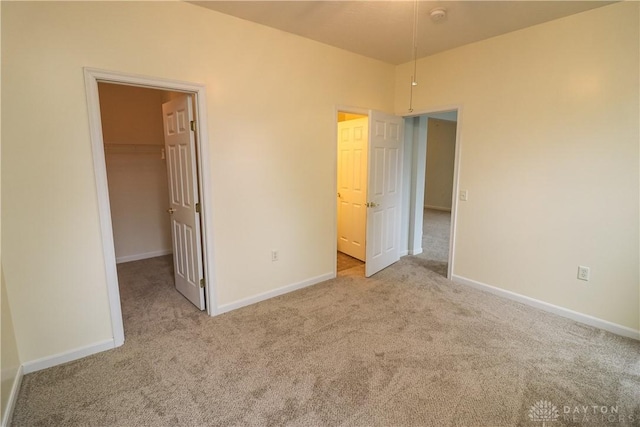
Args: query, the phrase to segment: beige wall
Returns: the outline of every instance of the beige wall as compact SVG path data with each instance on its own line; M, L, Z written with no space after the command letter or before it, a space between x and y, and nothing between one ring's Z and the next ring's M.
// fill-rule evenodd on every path
M13 324L10 305L7 296L4 277L4 273L0 270L1 292L1 342L0 367L1 377L0 400L0 419L4 419L5 413L12 388L13 388L21 362L18 353Z
M111 212L116 259L120 262L151 257L171 252L172 245L169 216L166 211L169 201L166 164L160 155L164 145L162 114L163 91L122 85L99 84L100 104Z
M339 122L361 118L368 117L367 115L358 114L345 112L338 112L338 120Z
M99 91L103 138L105 144L139 144L164 145L163 135L162 114L163 91L123 85L99 83Z
M460 105L461 153L460 188L469 190L469 201L459 203L454 274L635 329L639 328L639 91L639 2L622 2L455 49L418 61L420 83L413 95L415 110L436 110L442 106ZM403 113L407 110L411 63L396 68L396 112ZM576 279L578 264L591 267L591 282Z
M445 210L451 210L454 172L455 149L456 139L456 127L457 123L452 121L429 118L427 125L427 145L424 202L425 207L435 208Z
M0 263L0 285L1 289L0 298L0 382L0 421L5 426L5 418L7 414L8 405L11 392L17 377L21 363L17 345L9 301L6 290L4 273L1 261ZM0 244L0 261L2 253ZM0 224L1 226L1 208L0 210ZM2 228L0 227L0 238ZM0 128L2 124L0 120ZM1 92L2 85L0 85Z
M211 226L215 241L217 296L221 305L332 272L335 264L335 105L352 105L392 111L395 67L318 43L181 2L2 2L2 98L3 116L2 256L20 354L24 362L89 345L112 337L103 260L82 67L86 66L206 84L211 158L206 160L212 169L214 214ZM271 263L271 249L279 249L280 261Z

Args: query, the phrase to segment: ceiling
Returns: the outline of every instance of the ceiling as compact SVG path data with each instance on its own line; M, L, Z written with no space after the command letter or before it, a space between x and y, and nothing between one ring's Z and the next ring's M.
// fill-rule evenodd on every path
M391 1L364 0L354 1L236 1L192 1L191 3L298 35L392 64L398 64L411 61L413 57L413 21L415 2L399 0ZM422 57L470 43L609 4L615 1L544 1L540 0L520 1L433 1L419 0L418 5L418 57ZM436 7L446 8L447 17L436 23L430 19L429 12Z

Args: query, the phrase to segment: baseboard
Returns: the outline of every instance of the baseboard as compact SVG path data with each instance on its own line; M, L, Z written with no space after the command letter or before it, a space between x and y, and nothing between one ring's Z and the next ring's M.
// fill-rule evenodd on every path
M640 330L635 330L631 328L568 309L510 291L499 288L457 275L453 275L452 280L457 283L469 286L478 289L530 306L594 327L611 332L615 334L638 340L640 340Z
M131 255L126 256L116 257L116 264L128 262L141 260L151 258L172 254L172 249L166 249L162 250L149 252Z
M452 209L447 207L443 207L427 205L424 205L424 208L427 209L436 210L440 211L451 212Z
M15 376L8 400L2 417L1 426L5 427L9 426L17 399L19 391L21 386L22 380L24 374L23 370L23 366L20 366L17 371Z
M327 273L300 282L288 285L250 297L246 298L230 303L221 305L217 307L216 314L221 314L243 307L250 305L278 296L332 279L336 277L336 273Z
M50 356L27 362L23 364L24 370L24 374L27 374L58 365L86 357L90 355L115 348L115 344L114 339L110 339L90 345Z
M409 253L407 254L412 255L418 255L422 253L423 252L423 248L416 248L407 252Z

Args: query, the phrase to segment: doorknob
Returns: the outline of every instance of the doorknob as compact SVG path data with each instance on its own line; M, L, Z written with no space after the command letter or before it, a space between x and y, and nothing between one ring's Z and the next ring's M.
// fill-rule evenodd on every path
M341 194L338 192L337 194L338 198L341 198Z
M176 211L176 209L174 208L171 208L167 209L167 212L171 214L175 213Z
M380 205L374 202L367 202L365 206L368 207L377 207Z

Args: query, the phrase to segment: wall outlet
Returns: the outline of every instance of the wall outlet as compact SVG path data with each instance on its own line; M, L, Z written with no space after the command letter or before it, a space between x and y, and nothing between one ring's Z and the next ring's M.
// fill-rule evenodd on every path
M580 280L589 281L590 275L590 267L580 266L578 268L578 273L577 278Z
M278 250L272 250L271 253L271 258L272 262L278 261L279 259L279 254Z
M468 199L468 190L461 190L459 193L459 199L462 201L467 201Z

